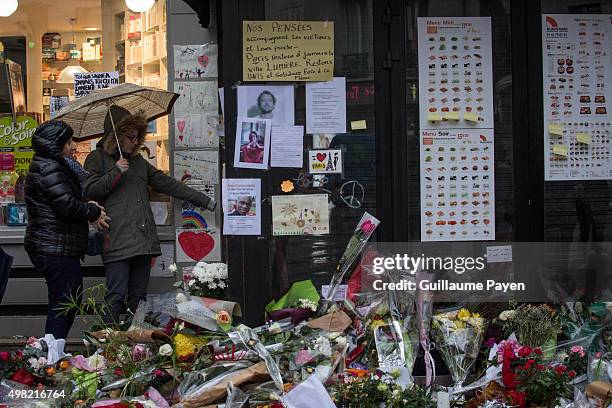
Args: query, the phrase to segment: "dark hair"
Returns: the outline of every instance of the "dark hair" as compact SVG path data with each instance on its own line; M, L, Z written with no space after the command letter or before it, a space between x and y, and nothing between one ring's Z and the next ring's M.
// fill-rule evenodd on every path
M275 103L276 105L276 98L270 91L266 90L263 90L259 95L257 99L257 103L259 106L262 96L265 95L269 95L272 97L274 105Z

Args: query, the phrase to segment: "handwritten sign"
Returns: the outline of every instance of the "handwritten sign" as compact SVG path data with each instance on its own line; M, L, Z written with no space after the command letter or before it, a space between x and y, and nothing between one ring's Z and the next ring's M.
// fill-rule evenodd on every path
M97 89L111 88L119 84L119 75L117 71L111 72L101 72L79 73L74 73L74 84L75 98L79 98L87 95Z
M243 21L243 81L329 81L333 79L334 63L334 22L295 21Z

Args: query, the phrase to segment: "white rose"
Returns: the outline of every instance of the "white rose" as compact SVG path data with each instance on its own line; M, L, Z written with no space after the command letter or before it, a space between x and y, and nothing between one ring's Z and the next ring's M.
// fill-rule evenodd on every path
M347 342L347 341L346 337L342 336L338 337L335 340L337 344L340 348L344 348L346 346Z
M505 310L500 313L499 318L501 321L505 321L513 319L515 312L514 310Z
M276 334L281 333L282 330L280 324L276 322L271 325L270 326L268 330L270 334Z
M159 349L159 354L163 356L171 356L173 352L172 346L169 344L163 344Z
M28 359L28 362L30 366L33 370L38 370L41 366L38 359L34 357L32 357Z
M87 359L89 365L92 369L97 370L102 369L106 367L106 362L103 356L99 355L100 354L95 353Z
M171 264L168 268L169 271L173 273L175 273L177 270L177 266L174 262L173 264Z
M177 293L177 294L175 298L176 303L178 304L182 303L187 302L187 297L182 293Z

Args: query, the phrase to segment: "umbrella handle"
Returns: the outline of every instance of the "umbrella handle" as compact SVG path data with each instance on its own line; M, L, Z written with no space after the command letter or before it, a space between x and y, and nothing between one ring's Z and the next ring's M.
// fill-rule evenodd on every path
M113 132L116 142L120 156L120 159L123 159L122 151L120 145L115 127L115 125L114 120L112 116L112 112L109 105L109 109L108 111L113 129Z

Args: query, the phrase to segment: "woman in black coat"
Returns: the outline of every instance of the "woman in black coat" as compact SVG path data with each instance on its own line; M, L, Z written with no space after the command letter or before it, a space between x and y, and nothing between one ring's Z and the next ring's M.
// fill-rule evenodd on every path
M51 120L38 127L33 135L32 144L35 153L26 178L25 193L29 220L27 225L24 246L35 268L45 277L48 288L48 312L45 330L47 334L52 334L57 338L66 338L74 320L75 313L61 314L60 304L66 302L69 296L77 297L82 289L83 278L79 259L86 253L88 238L88 222L96 223L99 227L105 225L106 215L103 208L93 202L86 202L83 197L78 177L70 168L64 158L70 155L73 129L64 122Z

